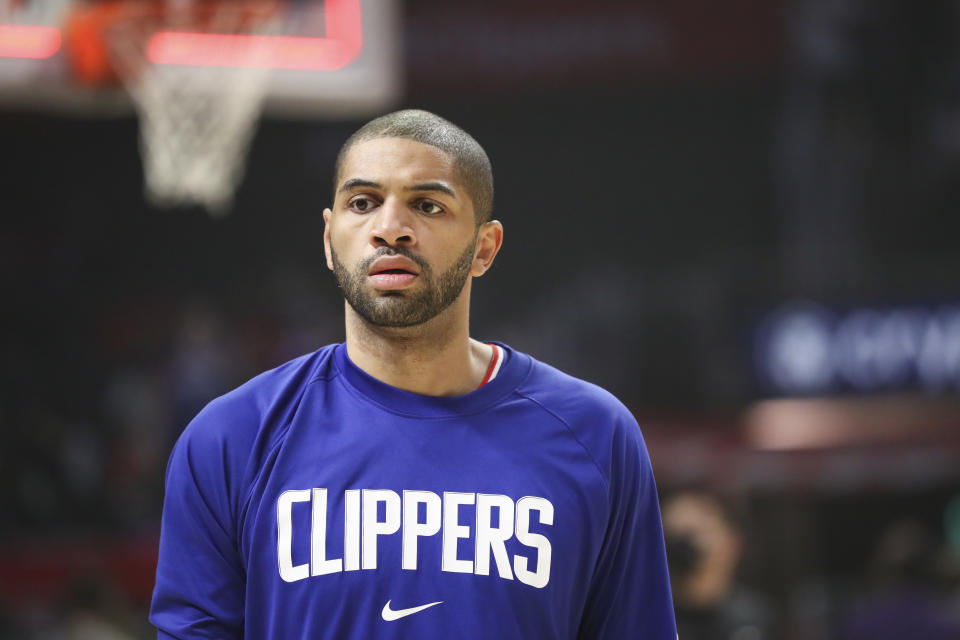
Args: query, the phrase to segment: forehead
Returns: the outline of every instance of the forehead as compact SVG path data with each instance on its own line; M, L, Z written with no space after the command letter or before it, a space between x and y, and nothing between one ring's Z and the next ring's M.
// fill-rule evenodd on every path
M407 139L387 137L357 142L348 151L343 163L338 181L342 182L350 178L362 178L385 184L392 182L407 183L431 180L441 180L453 183L457 183L453 158L443 151L433 146Z

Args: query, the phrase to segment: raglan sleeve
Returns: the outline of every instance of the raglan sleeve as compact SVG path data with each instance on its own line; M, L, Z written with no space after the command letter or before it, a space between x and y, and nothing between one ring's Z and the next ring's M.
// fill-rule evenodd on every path
M676 640L677 634L657 491L649 456L638 424L624 407L609 448L609 480L610 508L606 534L595 568L578 638L593 640Z
M239 550L234 502L237 480L231 459L231 447L224 424L234 418L215 400L190 423L173 448L166 472L157 572L149 620L158 630L158 638L183 640L204 639L239 639L243 636L245 575Z

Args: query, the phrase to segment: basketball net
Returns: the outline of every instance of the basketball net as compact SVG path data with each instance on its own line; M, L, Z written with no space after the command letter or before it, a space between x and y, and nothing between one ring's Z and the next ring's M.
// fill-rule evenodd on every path
M154 204L164 208L201 205L216 217L228 213L244 173L246 155L260 115L269 78L268 50L254 38L231 38L227 35L270 35L279 29L275 3L230 1L197 3L170 0L151 4L151 10L145 11L143 2L127 2L129 12L106 24L103 33L114 70L133 99L140 121L140 149L143 160L146 196ZM219 35L218 45L227 48L227 63L200 67L188 63L189 55L181 45L179 62L164 62L162 49L170 33L178 37Z

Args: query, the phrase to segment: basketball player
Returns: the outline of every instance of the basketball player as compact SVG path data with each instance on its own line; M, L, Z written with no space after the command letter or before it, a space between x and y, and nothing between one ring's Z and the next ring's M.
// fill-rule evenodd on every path
M614 639L675 640L676 633L656 488L640 430L630 412L606 391L564 374L504 344L472 340L468 333L471 281L488 271L502 245L503 226L491 217L493 187L490 163L479 143L452 123L424 111L408 110L373 119L346 142L336 162L334 204L324 212L326 258L345 297L346 343L327 346L261 375L211 403L190 423L173 450L167 472L159 561L151 617L161 638L334 639Z

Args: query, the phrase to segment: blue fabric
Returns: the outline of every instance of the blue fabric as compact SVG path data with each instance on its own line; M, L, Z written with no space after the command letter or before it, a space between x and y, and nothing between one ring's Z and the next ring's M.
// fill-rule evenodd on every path
M462 397L440 398L407 393L368 376L348 359L344 345L330 345L263 374L209 404L188 426L175 446L168 464L158 569L150 618L162 638L333 639L615 639L675 640L676 634L656 489L641 431L629 411L605 390L562 373L504 345L506 360L495 380Z

